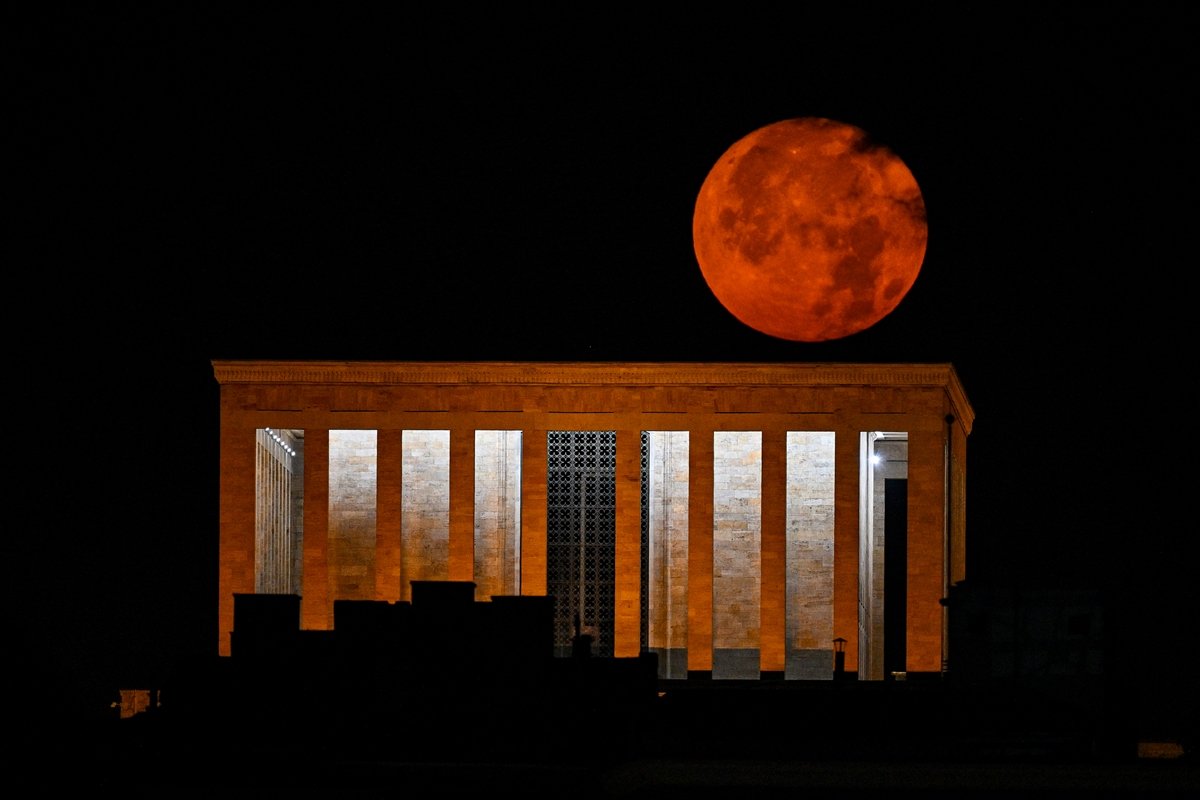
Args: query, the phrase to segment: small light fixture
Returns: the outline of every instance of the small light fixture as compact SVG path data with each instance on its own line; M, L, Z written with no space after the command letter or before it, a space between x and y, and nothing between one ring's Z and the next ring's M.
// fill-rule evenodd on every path
M271 428L264 428L264 432L268 434L290 455L294 457L296 454L295 450L291 448L283 438Z

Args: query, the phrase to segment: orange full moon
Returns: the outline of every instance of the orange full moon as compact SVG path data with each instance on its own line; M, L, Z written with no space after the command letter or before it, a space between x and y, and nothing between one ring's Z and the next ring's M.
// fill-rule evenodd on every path
M710 170L699 191L693 218L693 246L705 280L721 304L740 321L758 331L782 339L811 342L843 338L873 325L896 308L915 282L923 261L927 242L927 224L923 194L908 167L888 148L872 143L866 133L855 126L821 118L795 118L758 128L732 145Z

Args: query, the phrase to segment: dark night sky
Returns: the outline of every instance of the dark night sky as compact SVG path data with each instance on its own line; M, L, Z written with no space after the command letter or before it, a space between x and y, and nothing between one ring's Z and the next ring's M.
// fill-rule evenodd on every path
M1185 119L1196 94L1183 55L1194 27L1183 3L882 4L829 12L612 10L455 12L440 19L416 14L249 12L242 7L50 11L18 27L15 172L21 194L19 286L10 296L10 366L47 383L48 408L34 383L15 397L27 453L53 454L16 501L30 513L20 541L36 550L17 613L41 679L89 692L97 685L136 685L180 658L216 648L217 396L211 358L474 360L953 362L978 415L968 447L970 577L999 585L1072 585L1109 591L1133 603L1120 622L1128 643L1167 676L1183 675L1188 524L1186 479L1171 479L1190 419L1182 401L1188 212L1194 207L1194 148ZM737 322L707 290L691 247L691 216L698 187L721 152L754 128L797 116L822 116L858 125L905 160L921 186L929 215L929 246L920 277L898 309L873 328L841 341L810 344L771 339Z

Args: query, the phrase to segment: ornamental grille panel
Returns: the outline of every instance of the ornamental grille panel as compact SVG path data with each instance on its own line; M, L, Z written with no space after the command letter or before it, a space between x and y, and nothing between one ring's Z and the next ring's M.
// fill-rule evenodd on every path
M570 655L577 618L580 631L593 637L591 652L596 656L611 657L613 652L615 560L615 495L616 436L614 431L552 431L547 433L547 593L555 598L555 654L561 656Z

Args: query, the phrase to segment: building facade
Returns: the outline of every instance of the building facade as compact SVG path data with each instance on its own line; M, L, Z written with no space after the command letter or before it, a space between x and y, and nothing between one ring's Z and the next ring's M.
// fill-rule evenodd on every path
M220 392L220 506L219 653L229 655L235 594L299 595L303 630L329 630L335 599L410 603L413 581L473 581L477 600L514 595L552 596L555 608L556 652L566 655L577 634L588 634L598 654L626 658L654 651L664 678L831 678L835 648L844 647L846 668L862 681L941 671L948 655L944 597L965 575L966 443L975 415L951 364L910 364L213 361Z

